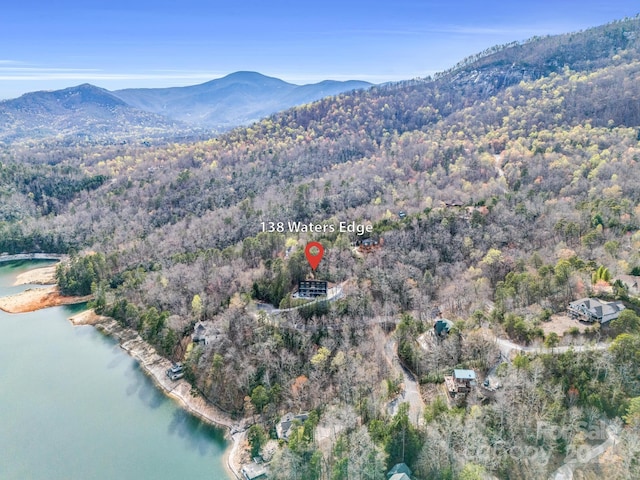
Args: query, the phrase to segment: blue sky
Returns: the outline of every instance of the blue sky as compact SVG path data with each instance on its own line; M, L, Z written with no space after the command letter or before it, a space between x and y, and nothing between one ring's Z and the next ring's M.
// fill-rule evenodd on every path
M253 70L298 84L330 79L360 79L378 83L424 76L449 68L463 58L491 46L534 36L574 31L640 13L638 1L616 0L461 1L397 0L387 2L352 0L315 2L280 0L217 0L91 1L51 1L15 0L4 4L0 13L0 98L11 98L28 91L61 88L87 82L110 89L198 84L239 70Z

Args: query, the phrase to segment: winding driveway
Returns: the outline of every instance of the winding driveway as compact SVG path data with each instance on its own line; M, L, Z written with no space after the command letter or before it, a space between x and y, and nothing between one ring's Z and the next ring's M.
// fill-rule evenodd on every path
M419 385L413 374L409 371L399 362L397 354L397 346L395 338L391 338L384 346L384 354L388 361L394 369L398 370L402 373L404 386L404 390L399 401L400 403L404 402L409 403L409 419L414 425L418 426L423 423L423 413L425 405L419 390Z
M606 350L610 344L609 342L602 342L591 344L578 345L560 346L550 348L544 347L523 346L506 339L498 337L494 337L494 340L503 355L508 358L511 351L514 350L529 353L540 353L561 354L571 350L578 352L597 350Z
M618 440L617 432L614 427L610 425L606 430L608 438L602 443L590 449L583 450L579 450L574 454L572 454L565 459L565 463L561 467L551 474L548 480L572 480L574 476L573 473L574 469L582 465L585 465L601 455L610 447L614 445Z

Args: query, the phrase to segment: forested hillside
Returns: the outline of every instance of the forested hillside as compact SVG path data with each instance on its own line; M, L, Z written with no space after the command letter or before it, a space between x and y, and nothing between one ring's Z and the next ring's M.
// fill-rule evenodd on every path
M63 286L80 293L94 291L96 308L138 331L170 358L186 362L188 377L205 397L227 411L257 419L250 436L256 454L284 412L313 412L272 458L273 479L383 479L395 463L407 462L417 479L545 478L576 452L604 441L609 433L588 437L601 420L616 426L616 449L607 461L578 467L581 478L635 478L639 476L640 372L640 303L614 278L640 272L640 19L631 19L578 33L495 48L436 77L377 87L291 109L252 125L206 141L157 146L124 146L70 151L65 159L48 162L39 148L6 152L1 168L0 251L69 251L76 256L58 272ZM604 283L606 298L623 300L629 312L612 326L551 335L544 330L552 314L564 312L568 302L591 294ZM312 273L304 257L304 246L310 239L322 242L326 254L314 277L343 285L344 298L272 317L256 309L256 301L287 306L296 283ZM503 386L491 400L451 406L443 392L442 377L460 367L498 376ZM350 247L356 236L344 233L300 234L263 232L262 222L370 223L382 246L364 255ZM402 388L393 361L395 345L400 360L418 376L426 406L423 418L413 419L403 406L393 416L386 405ZM601 349L520 354L500 364L495 335L526 346L575 341L604 342ZM432 328L436 309L455 324L447 339L435 342L416 341ZM212 331L207 344L191 344L191 334L200 320ZM53 181L32 177L35 167ZM556 433L539 433L541 423Z
M28 93L16 99L0 101L0 144L24 143L37 145L44 140L68 146L113 143L120 143L136 138L149 138L183 135L193 133L193 129L182 123L156 114L134 108L106 90L89 84L83 84L78 86L56 91L44 91Z

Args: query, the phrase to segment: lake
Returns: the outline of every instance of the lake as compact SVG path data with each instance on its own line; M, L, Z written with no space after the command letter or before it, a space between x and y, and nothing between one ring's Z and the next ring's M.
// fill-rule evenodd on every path
M223 466L223 455L227 444L222 430L207 425L180 409L177 404L159 391L134 361L111 339L89 326L74 327L66 318L82 310L82 306L52 308L25 314L10 315L0 311L0 480L106 479L190 479L226 480L230 479ZM22 262L0 263L0 296L12 294L34 286L12 287L16 275L31 268L53 262Z

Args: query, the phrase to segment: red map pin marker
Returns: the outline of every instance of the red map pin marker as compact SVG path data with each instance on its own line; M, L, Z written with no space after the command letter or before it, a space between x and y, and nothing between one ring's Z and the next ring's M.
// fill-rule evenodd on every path
M311 242L306 245L305 252L306 257L310 265L315 272L322 258L324 253L324 249L322 245L318 242ZM316 248L318 252L312 253L312 249Z

